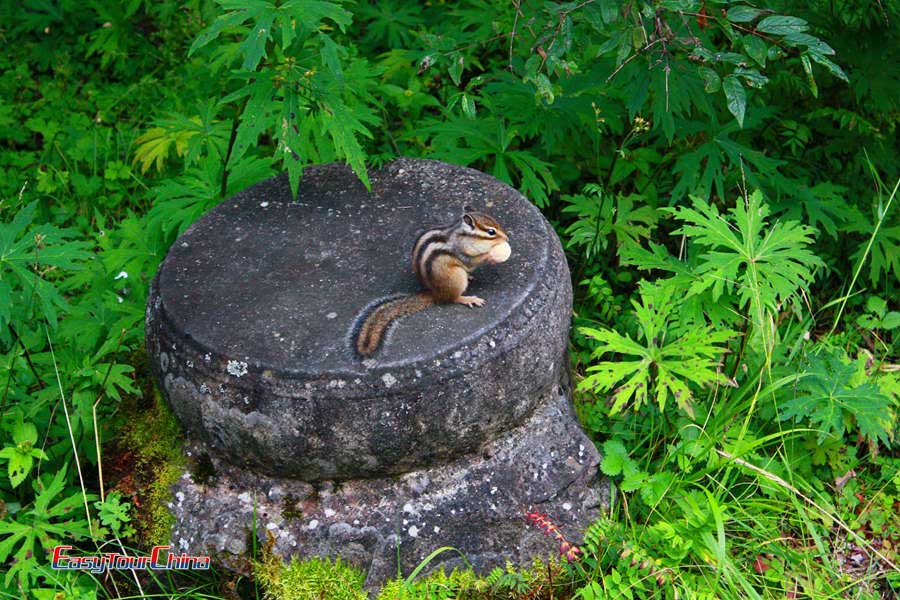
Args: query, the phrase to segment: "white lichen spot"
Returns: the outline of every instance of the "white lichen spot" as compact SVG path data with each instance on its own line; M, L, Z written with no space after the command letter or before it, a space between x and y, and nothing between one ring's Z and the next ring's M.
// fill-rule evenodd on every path
M186 248L190 245L186 242L182 242L181 247Z
M495 495L499 489L495 486L490 489L490 493L491 495Z
M211 354L208 353L203 356L205 362L210 362L211 360Z
M332 509L325 508L324 512L325 516L329 518L334 517L336 513L337 512Z
M419 528L414 525L408 529L408 533L410 537L414 538L418 538Z
M393 375L389 373L385 373L381 378L386 387L390 388L397 383L397 379Z
M252 498L248 492L242 492L238 497L239 501L240 501L245 504L248 504L252 502Z
M187 551L189 548L189 543L187 539L181 538L179 541L179 546L182 551Z
M206 383L202 383L199 388L200 393L204 395L208 395L210 392L210 390Z
M440 526L434 526L434 528L433 530L435 534L439 534L441 530Z
M402 509L404 513L413 513L414 509L411 503L407 502L408 503L405 503Z
M128 274L125 270L121 271L116 275L114 279L116 280L123 279L127 279L129 275Z
M185 494L180 491L176 493L175 497L179 504L183 502L185 498Z
M496 347L496 343L492 338L489 342L489 346L492 348L494 348Z
M371 358L364 360L362 364L368 369L373 367L377 365L377 361L374 359Z
M409 520L408 519L404 519L402 523L404 526L408 524L409 522Z
M357 526L361 524L360 523L359 519L354 519L352 524Z
M458 359L462 357L463 356L463 352L462 351L458 351L454 353L453 356L454 359Z
M266 528L271 531L277 529L278 527L278 525L277 524L273 522L269 522L268 524L267 522Z
M248 364L243 361L238 361L232 360L227 363L226 369L228 373L236 377L241 377L247 374L248 370Z
M562 508L567 511L570 511L572 508L572 504L568 502L566 502L562 504Z
M269 202L268 201L264 201L260 203L260 207L265 208L266 208L269 206Z
M314 519L315 520L310 521L308 525L308 530L312 530L316 529L319 525L319 521Z
M188 360L187 362L186 360L186 366L189 368L194 368L194 363L192 360Z
M331 312L326 315L327 320L328 319L334 319L338 316L336 312Z

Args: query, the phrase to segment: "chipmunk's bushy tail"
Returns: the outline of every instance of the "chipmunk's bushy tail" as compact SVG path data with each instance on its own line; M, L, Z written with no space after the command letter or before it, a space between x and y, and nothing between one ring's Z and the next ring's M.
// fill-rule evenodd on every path
M376 306L363 320L355 340L355 350L361 357L368 357L374 355L381 345L385 333L393 321L420 311L436 303L431 295L425 292L390 300Z

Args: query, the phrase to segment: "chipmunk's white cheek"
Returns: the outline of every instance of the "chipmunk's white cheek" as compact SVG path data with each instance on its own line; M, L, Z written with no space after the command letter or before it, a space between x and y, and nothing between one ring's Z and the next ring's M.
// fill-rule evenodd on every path
M492 262L499 263L505 262L511 256L511 246L506 242L499 244L492 248L489 254Z

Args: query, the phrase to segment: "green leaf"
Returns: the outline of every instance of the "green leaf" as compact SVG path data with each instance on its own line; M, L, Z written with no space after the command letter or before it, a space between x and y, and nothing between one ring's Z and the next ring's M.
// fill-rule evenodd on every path
M6 282L0 291L0 295L11 297L12 303L0 311L0 330L6 330L7 318L13 318L13 308L17 317L26 321L36 318L40 320L47 319L51 327L55 329L58 319L58 310L69 307L57 285L58 277L44 279L43 274L54 272L49 267L70 271L80 270L91 254L86 250L91 246L88 242L72 240L77 235L74 230L58 228L49 224L34 225L32 222L37 204L33 202L20 208L9 223L0 222L0 282ZM35 299L42 314L35 316Z
M804 33L793 33L788 35L784 36L783 41L790 46L805 46L814 52L824 55L834 55L835 51L826 43L820 39L811 35Z
M323 63L339 85L343 85L344 81L341 65L341 57L346 54L346 50L334 42L331 37L321 32L319 37L322 42L321 52L321 56Z
M23 452L17 448L12 447L8 447L0 451L0 458L6 458L8 461L7 469L10 482L13 488L18 487L26 478L31 470L33 462L33 458L30 452Z
M267 53L266 47L274 31L279 31L282 37L281 46L285 50L298 39L305 40L307 36L317 31L326 19L331 20L343 31L351 23L352 15L336 3L317 0L288 0L277 6L266 0L218 0L226 12L220 16L194 40L189 51L189 56L219 37L225 31L236 30L246 35L239 48L244 52L243 70L254 71ZM253 21L249 27L247 21Z
M746 106L746 95L740 80L734 75L729 75L724 78L722 82L722 88L727 100L727 105L728 109L738 122L739 126L743 127L744 118Z
M267 12L260 15L254 24L241 47L244 51L245 57L242 68L248 71L254 71L257 67L262 59L267 55L266 48L266 44L272 38L271 34L273 23L275 18L275 14Z
M738 67L734 71L734 75L743 79L745 84L749 87L761 88L767 84L769 80L756 69L746 69Z
M785 16L771 16L765 18L757 24L757 30L766 33L778 35L786 35L804 32L808 29L808 25L806 21L797 17Z
M655 401L661 411L665 409L668 399L673 397L680 410L693 417L692 393L688 383L703 387L726 382L726 378L719 372L719 358L725 353L725 346L719 346L736 334L730 330L716 330L708 326L695 326L684 331L670 330L670 325L677 319L677 307L672 282L662 282L641 285L641 302L632 301L635 316L639 325L639 335L637 341L610 329L579 328L581 333L597 341L591 354L596 359L610 353L618 355L615 361L603 361L587 368L588 375L580 382L579 388L601 393L612 391L610 413L615 414L633 401L634 410L639 410L648 397L648 391L653 389Z
M888 444L896 417L891 399L882 393L878 387L871 383L853 384L860 375L865 376L864 361L851 362L844 358L841 351L831 350L810 358L808 366L798 377L795 395L784 402L779 418L783 421L791 419L797 421L808 420L812 426L819 430L818 441L822 443L831 435L841 438L854 429L871 440Z
M454 84L459 86L461 82L461 76L464 64L464 59L462 55L450 55L450 64L448 71Z
M709 290L715 303L725 292L737 293L740 307L748 307L755 332L760 333L768 330L768 324L782 303L794 298L812 282L815 268L824 264L811 250L813 228L786 219L767 227L768 206L762 202L762 193L756 190L744 201L739 201L728 216L721 215L716 207L697 197L693 197L693 208L666 209L686 224L675 232L686 235L691 241L705 249L695 270L698 278L690 290L691 294Z
M236 27L242 24L246 19L251 18L244 10L240 12L229 13L218 16L211 25L202 31L193 42L189 50L188 57L217 38L222 32Z
M882 320L881 324L881 328L887 330L896 329L894 328L900 327L900 312L895 311L891 311L886 314Z
M622 442L615 440L609 440L603 444L603 457L600 467L601 471L608 476L616 476L622 473L629 462L634 462L629 458L627 450Z
M702 66L697 69L704 82L704 90L708 93L716 93L721 87L721 79L717 72L709 67Z
M321 106L323 110L320 119L323 133L327 133L331 138L337 155L345 159L363 183L367 189L371 189L365 163L366 155L356 136L360 135L371 138L371 133L360 120L357 113L349 108L344 102L337 98L332 98L331 102L323 102ZM291 159L285 157L286 163Z
M761 66L765 68L767 53L768 49L766 43L756 35L748 34L742 38L744 50L748 56Z
M807 53L810 58L827 69L832 75L848 83L849 81L848 77L840 67L832 61L820 53L810 49L811 50ZM802 58L807 55L803 55Z
M467 94L463 94L461 100L462 111L468 118L473 119L476 117L476 109L474 101L471 96Z
M877 296L871 296L867 299L866 306L866 310L870 311L876 314L876 316L880 317L884 316L887 311L887 302L883 299Z
M803 67L807 78L807 82L811 92L814 97L818 98L818 88L813 75L811 64L808 54L804 54L800 56Z
M726 18L733 23L745 23L753 20L763 13L762 10L743 5L728 7Z
M262 74L245 88L249 97L240 118L240 122L232 149L232 153L229 159L229 168L233 168L250 149L256 147L260 136L270 125L270 114L274 87L271 77Z

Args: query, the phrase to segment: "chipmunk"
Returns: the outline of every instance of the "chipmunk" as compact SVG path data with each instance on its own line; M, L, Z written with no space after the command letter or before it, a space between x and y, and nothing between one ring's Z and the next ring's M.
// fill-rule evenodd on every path
M476 296L463 296L469 282L469 273L484 263L494 264L506 261L511 253L507 235L499 224L490 216L475 212L466 212L458 222L448 227L428 230L417 239L412 252L412 267L424 289L421 293L390 300L376 306L362 322L355 340L355 348L359 355L366 357L373 355L380 347L384 334L394 320L413 314L434 304L447 303L457 303L472 307L484 306L485 300Z

